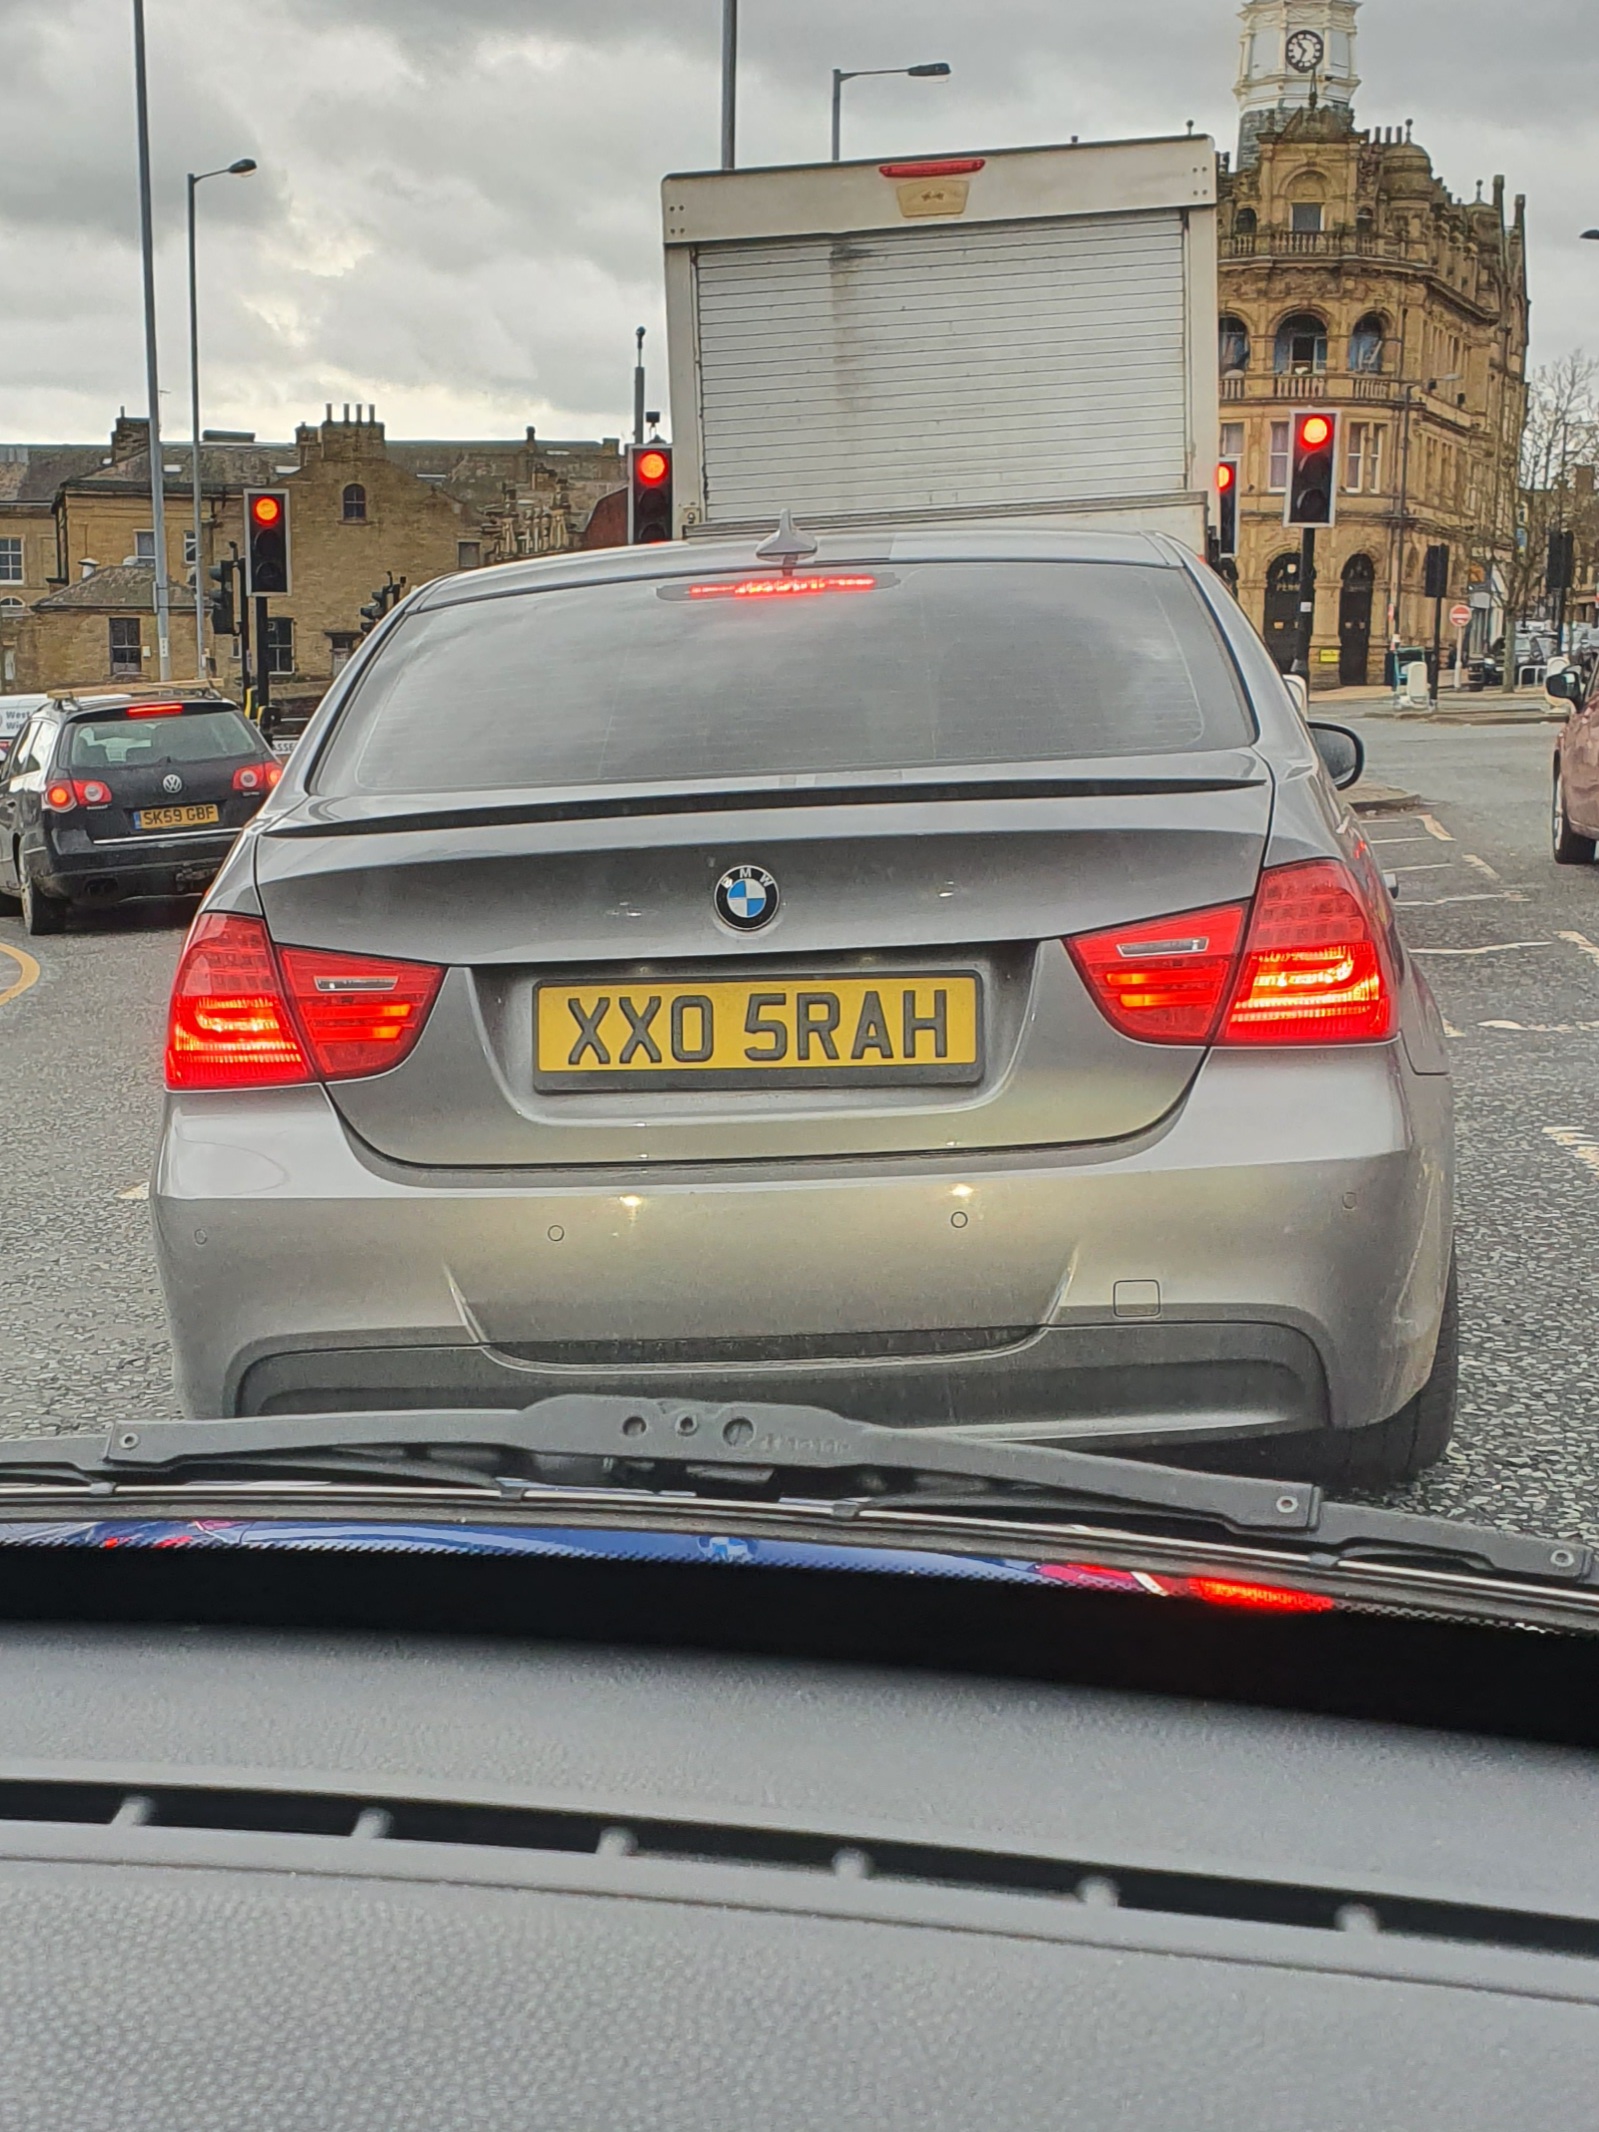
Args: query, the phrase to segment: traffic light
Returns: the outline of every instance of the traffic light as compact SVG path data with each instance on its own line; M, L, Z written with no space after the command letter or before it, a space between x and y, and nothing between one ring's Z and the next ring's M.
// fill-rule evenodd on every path
M658 442L629 446L629 544L648 544L672 541L674 531L673 502L672 447Z
M1450 550L1448 544L1431 544L1425 551L1423 569L1423 597L1441 601L1449 596Z
M1336 469L1339 416L1331 411L1313 410L1297 412L1292 418L1290 466L1284 525L1306 527L1332 526L1335 517Z
M247 536L245 593L247 597L290 593L289 546L289 499L284 491L246 491L244 497Z
M1573 531L1569 529L1554 529L1549 532L1546 571L1546 592L1556 594L1569 591L1575 582L1575 544Z
M404 577L396 580L391 575L383 585L374 589L371 599L359 609L362 636L368 634L403 597L407 581Z
M234 575L237 563L230 559L212 566L209 576L218 589L211 595L209 606L210 622L215 635L233 637L239 634L234 598Z
M1238 551L1238 492L1239 468L1237 460L1223 460L1218 464L1216 482L1219 503L1218 522L1218 554L1222 559L1235 557Z

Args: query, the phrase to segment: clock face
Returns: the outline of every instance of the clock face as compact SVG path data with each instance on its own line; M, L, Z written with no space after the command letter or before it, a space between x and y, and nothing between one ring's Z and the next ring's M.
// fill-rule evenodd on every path
M1293 33L1287 41L1286 54L1289 66L1302 73L1313 72L1321 63L1325 54L1325 44L1321 35L1313 30L1300 30Z

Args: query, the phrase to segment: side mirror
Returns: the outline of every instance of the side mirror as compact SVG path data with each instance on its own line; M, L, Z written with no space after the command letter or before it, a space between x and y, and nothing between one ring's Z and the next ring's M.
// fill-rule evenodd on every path
M1311 737L1323 765L1336 788L1341 791L1349 789L1361 779L1365 764L1365 751L1363 741L1351 730L1335 724L1315 721L1310 724Z
M1546 673L1544 681L1545 692L1549 697L1580 706L1584 696L1584 685L1582 676L1575 668L1565 667Z

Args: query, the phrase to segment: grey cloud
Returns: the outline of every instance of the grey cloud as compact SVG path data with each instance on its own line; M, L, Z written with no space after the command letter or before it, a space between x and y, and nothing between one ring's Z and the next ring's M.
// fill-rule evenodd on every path
M203 216L206 382L211 419L281 432L328 396L377 398L398 428L617 427L626 403L632 326L648 323L659 355L659 176L715 160L719 0L357 0L265 0L223 13L212 0L149 0L165 375L183 404L182 171L252 154L259 175L206 187ZM1237 33L1233 0L986 0L743 0L741 151L745 161L807 159L825 151L829 68L948 59L957 71L949 83L861 82L850 89L847 147L883 153L1176 129L1188 118L1229 140ZM127 10L96 0L0 0L0 277L0 435L96 435L118 403L142 399ZM1584 0L1371 0L1361 17L1362 117L1374 124L1409 118L1455 190L1500 170L1531 199L1537 325L1544 353L1599 337L1599 257L1574 232L1599 220L1588 125L1599 74Z

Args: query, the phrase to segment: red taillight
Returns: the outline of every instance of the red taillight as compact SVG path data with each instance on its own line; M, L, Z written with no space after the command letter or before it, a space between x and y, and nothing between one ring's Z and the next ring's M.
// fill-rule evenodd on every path
M73 792L80 803L92 809L111 805L113 796L110 789L102 780L73 780Z
M1219 1041L1229 1045L1319 1044L1384 1041L1393 1035L1395 983L1375 917L1350 870L1336 861L1317 860L1268 869L1262 875L1251 918L1244 957Z
M1230 989L1248 906L1233 904L1122 926L1069 940L1067 946L1103 1014L1122 1033L1152 1043L1203 1045L1211 1040Z
M1394 979L1380 924L1371 902L1368 858L1353 871L1338 861L1318 860L1267 869L1261 876L1253 906L1231 905L1121 926L1065 943L1103 1014L1122 1033L1150 1043L1257 1046L1385 1041L1394 1031Z
M1336 1609L1336 1601L1325 1595L1287 1588L1216 1577L1196 1577L1182 1580L1182 1594L1210 1604L1242 1609L1282 1613L1322 1613Z
M439 966L274 946L261 919L231 914L203 914L196 922L185 945L172 995L167 1053L167 1086L176 1089L237 1089L292 1085L378 1073L401 1063L420 1034L444 974Z
M396 1066L413 1048L430 1011L444 974L439 966L289 947L278 950L292 1004L321 1078L334 1079L372 1075Z
M255 763L242 766L233 773L232 788L237 793L259 793L263 795L273 789L282 776L281 764L273 763Z
M877 581L870 576L838 576L834 575L733 580L690 585L687 596L694 600L719 599L782 599L832 593L863 593L875 590Z
M288 1007L265 925L258 917L211 913L198 917L185 944L171 996L166 1063L167 1087L174 1089L241 1089L309 1083L314 1077Z
M981 157L961 157L887 164L879 166L880 174L889 179L912 179L975 174L985 168L985 159Z
M48 810L60 812L71 811L78 803L73 786L67 781L55 781L47 787L44 796L44 805Z

